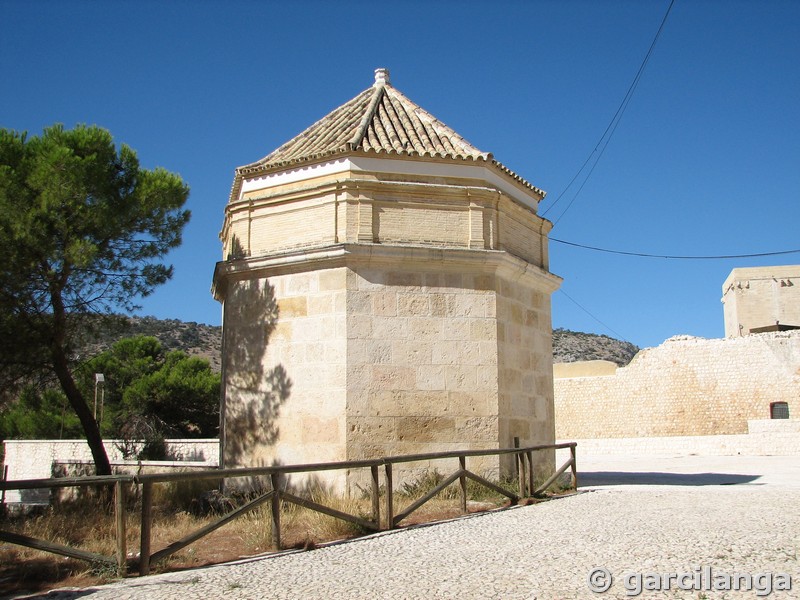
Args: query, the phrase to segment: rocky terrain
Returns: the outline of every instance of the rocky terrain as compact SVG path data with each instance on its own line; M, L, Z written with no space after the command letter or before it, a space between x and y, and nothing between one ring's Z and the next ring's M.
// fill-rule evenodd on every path
M587 360L607 360L615 363L620 366L626 366L641 348L631 343L602 335L572 331L564 329L556 329L553 333L553 359L555 363L562 362L573 362Z

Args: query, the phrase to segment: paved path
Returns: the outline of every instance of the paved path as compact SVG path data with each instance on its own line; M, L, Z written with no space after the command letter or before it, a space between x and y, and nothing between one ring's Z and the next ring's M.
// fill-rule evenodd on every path
M48 600L82 598L97 600L212 598L320 598L497 599L632 598L639 581L631 573L685 574L683 586L714 584L735 573L786 573L791 577L792 591L775 591L769 598L800 598L800 460L796 457L662 457L641 462L615 457L581 462L582 493L562 499L398 532L389 532L311 551L268 557L177 573L130 579L104 587L48 593ZM752 583L753 591L674 590L679 581L673 577L670 591L644 591L638 598L759 598L770 580L765 574ZM614 579L609 591L601 595L589 590L586 578L595 567L605 567Z

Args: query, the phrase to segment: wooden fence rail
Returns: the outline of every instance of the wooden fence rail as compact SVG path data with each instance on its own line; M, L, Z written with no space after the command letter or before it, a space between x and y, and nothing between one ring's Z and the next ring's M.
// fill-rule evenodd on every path
M93 563L116 565L118 574L122 577L127 571L126 560L125 497L125 486L135 482L135 477L131 475L114 475L110 476L95 476L71 478L45 479L35 479L0 482L3 490L55 489L69 487L113 486L114 490L115 529L116 551L115 556L107 556L89 552L84 550L3 530L0 530L0 541L16 544Z
M576 442L559 444L487 450L470 450L386 457L381 459L250 468L218 469L177 473L161 473L7 481L0 479L0 490L55 489L69 487L113 486L115 523L116 551L114 556L105 556L0 529L0 541L11 543L91 562L115 565L119 575L124 576L128 571L127 559L125 513L127 488L141 485L141 519L138 570L140 575L148 575L152 564L178 551L268 501L271 508L272 544L275 549L281 549L281 502L287 502L356 524L366 530L394 529L406 518L449 486L458 482L461 512L467 513L467 478L516 502L525 497L539 495L555 483L567 469L571 469L570 487L577 490ZM152 530L153 485L160 483L211 480L221 481L243 477L268 477L271 488L211 523L155 552L151 550ZM288 492L281 484L287 474L370 468L371 518L350 514ZM427 493L399 512L395 513L394 465L411 462L439 460L458 459L458 468ZM467 469L467 457L513 455L517 463L519 487L514 492ZM534 452L570 448L570 458L543 483L534 490ZM381 522L379 470L384 467L386 520Z
M490 489L508 498L514 502L526 497L539 495L552 486L567 469L571 468L571 489L577 489L577 477L575 455L576 442L559 444L488 450L477 450L433 453L388 457L383 459L386 484L386 497L387 529L393 529L414 512L455 482L459 482L461 512L467 513L467 496L466 479L470 479L482 486ZM458 458L459 468L427 493L400 512L395 515L395 496L393 482L393 465L402 463L445 459ZM518 493L494 483L477 474L466 469L466 457L498 456L513 454L517 461L519 487ZM538 451L564 449L570 448L570 458L544 483L534 490L533 453Z

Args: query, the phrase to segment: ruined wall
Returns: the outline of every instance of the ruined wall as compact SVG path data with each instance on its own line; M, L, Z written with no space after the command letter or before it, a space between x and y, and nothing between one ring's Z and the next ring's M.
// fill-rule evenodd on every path
M758 334L737 338L709 340L684 336L672 338L659 346L641 351L627 367L617 369L615 375L556 379L554 384L556 432L557 439L606 438L630 438L656 436L690 436L747 433L749 419L769 419L771 402L786 401L792 419L800 418L800 331Z

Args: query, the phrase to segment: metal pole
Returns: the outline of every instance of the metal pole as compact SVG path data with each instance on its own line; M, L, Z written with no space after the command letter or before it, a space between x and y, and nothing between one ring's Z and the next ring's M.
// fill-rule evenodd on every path
M94 419L97 420L97 405L98 387L104 387L104 375L101 373L95 373L95 379L94 402ZM101 409L101 421L102 419L102 407Z

